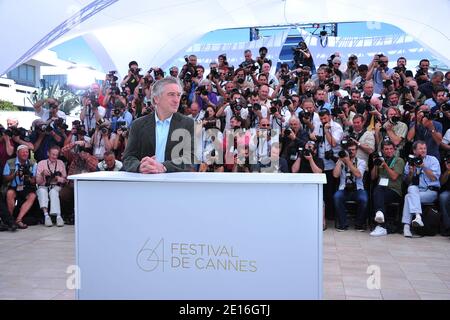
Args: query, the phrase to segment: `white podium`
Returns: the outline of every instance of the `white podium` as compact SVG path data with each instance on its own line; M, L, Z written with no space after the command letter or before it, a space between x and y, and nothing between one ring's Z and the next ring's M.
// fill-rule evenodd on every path
M77 291L77 299L160 299L181 300L308 299L322 299L322 184L327 182L324 174L175 173L159 175L145 175L121 172L99 172L69 177L75 181L76 229L76 258L80 273L80 287Z

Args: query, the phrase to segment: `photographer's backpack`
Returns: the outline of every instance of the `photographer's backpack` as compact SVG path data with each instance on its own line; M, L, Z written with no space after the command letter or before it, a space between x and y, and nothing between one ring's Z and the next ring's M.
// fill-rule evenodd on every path
M433 204L423 204L422 220L425 226L423 227L414 228L415 233L422 236L434 236L440 232L440 227L441 215L437 207Z

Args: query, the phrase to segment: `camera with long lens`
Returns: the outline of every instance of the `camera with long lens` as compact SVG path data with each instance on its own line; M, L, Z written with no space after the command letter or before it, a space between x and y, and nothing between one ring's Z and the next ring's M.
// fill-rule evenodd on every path
M220 79L220 75L217 69L218 68L211 68L210 73L213 79L218 79L216 80Z
M373 155L373 162L375 166L381 166L382 164L385 160L381 152L375 152Z
M341 149L338 153L338 157L341 158L341 159L346 157L350 155L349 154L347 150L348 147L351 142L350 140L344 139L341 142Z
M319 144L323 143L324 141L324 137L322 136L316 136L316 143Z
M393 125L397 125L400 120L400 117L396 116L394 116L389 120Z
M238 98L234 100L233 100L230 102L230 106L234 114L240 115L240 112L242 108L241 101L242 100Z
M337 117L341 114L344 113L343 109L340 107L335 107L331 109L331 112L332 116Z
M31 142L28 130L24 129L26 128L18 127L20 128L14 127L12 127L5 130L4 129L4 134L9 136L10 138L14 137L18 137L22 140L27 142Z
M423 159L421 157L417 157L413 155L408 155L407 162L410 166L419 166L423 164Z
M55 120L54 121L54 127L64 130L67 130L68 128L67 124L66 124L64 120L65 119L59 118Z
M413 111L416 107L417 106L413 103L408 102L404 104L403 109L408 112L409 112Z
M291 134L292 132L292 130L290 129L285 129L284 133L284 137L288 138Z
M329 151L325 151L324 159L325 158L327 160L333 160L335 162L337 161L336 156L335 158L333 150L327 150Z
M129 70L136 76L140 76L140 72L143 70L140 68L133 68Z
M388 79L389 80L383 80L383 85L385 88L389 88L393 83L392 80Z
M110 83L116 83L118 81L118 77L116 76L117 72L118 71L109 71L108 76Z
M424 118L431 120L433 119L433 117L430 111L428 110L423 110L425 111L422 111L423 115L423 119Z

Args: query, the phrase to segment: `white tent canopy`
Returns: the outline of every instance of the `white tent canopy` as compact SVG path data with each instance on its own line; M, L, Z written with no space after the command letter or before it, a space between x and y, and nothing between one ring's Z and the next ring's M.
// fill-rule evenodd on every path
M63 1L45 0L36 1L18 0L0 0L0 23L2 32L0 36L0 75L25 62L41 51L79 36L83 35L105 70L126 69L130 60L135 60L144 66L163 65L188 47L208 32L222 29L312 23L374 21L395 25L413 37L445 64L450 65L450 30L447 25L450 5L448 0L436 0L428 4L417 0L400 1L378 0L374 1L348 0L205 0L167 0L163 1L125 0L67 0Z

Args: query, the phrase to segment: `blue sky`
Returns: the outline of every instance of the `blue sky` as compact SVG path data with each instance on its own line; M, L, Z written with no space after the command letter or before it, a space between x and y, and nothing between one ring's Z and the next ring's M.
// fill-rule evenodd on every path
M79 37L50 49L58 53L57 54L60 59L72 61L78 63L92 66L99 70L102 70L100 64L83 38ZM405 32L394 26L386 24L381 24L377 25L364 22L358 23L346 23L338 24L338 36L379 36L397 34L402 34ZM230 30L223 30L211 32L205 35L198 43L223 43L232 42L249 41L249 29L234 29ZM268 36L280 30L278 30L264 30L261 35Z

